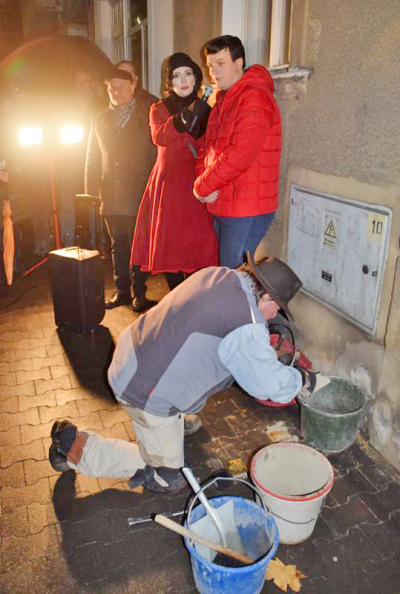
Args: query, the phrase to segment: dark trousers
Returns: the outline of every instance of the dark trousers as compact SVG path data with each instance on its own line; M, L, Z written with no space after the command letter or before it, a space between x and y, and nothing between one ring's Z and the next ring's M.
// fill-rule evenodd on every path
M129 265L133 238L133 234L136 218L134 217L119 215L105 216L105 221L109 235L111 244L111 253L113 265L113 276L116 287L119 293L126 296L131 295L131 285L134 297L141 299L145 298L147 273L141 272L139 266L133 266L132 272Z

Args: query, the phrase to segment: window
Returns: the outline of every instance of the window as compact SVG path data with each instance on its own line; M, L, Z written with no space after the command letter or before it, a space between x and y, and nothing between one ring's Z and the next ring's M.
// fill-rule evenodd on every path
M293 0L269 0L269 16L268 20L269 26L269 55L268 64L270 68L288 66L291 62L291 39Z

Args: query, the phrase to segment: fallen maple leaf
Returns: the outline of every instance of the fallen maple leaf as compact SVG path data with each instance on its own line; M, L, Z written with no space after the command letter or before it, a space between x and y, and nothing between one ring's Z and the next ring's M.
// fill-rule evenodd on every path
M288 586L295 592L300 592L301 588L301 584L300 579L307 577L298 570L295 565L286 565L277 558L275 560L271 560L268 566L266 574L266 580L273 580L276 586L286 593Z

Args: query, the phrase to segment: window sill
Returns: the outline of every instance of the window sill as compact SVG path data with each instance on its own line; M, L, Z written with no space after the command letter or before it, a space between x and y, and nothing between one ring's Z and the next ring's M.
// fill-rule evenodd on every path
M285 66L287 67L270 68L270 73L274 82L275 92L278 97L283 100L298 100L306 95L307 82L313 70L307 68L295 66Z
M301 79L301 82L307 82L308 79L313 70L302 67L295 66L278 67L276 68L270 68L269 71L274 81L284 80L291 79Z

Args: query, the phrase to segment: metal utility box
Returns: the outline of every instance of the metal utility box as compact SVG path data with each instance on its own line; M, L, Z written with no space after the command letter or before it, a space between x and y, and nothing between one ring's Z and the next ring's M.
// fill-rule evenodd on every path
M391 212L388 208L342 198L325 194L319 194L292 184L291 188L288 263L303 282L303 290L308 294L337 312L371 334L375 333L383 277L388 248L388 243L391 221Z

